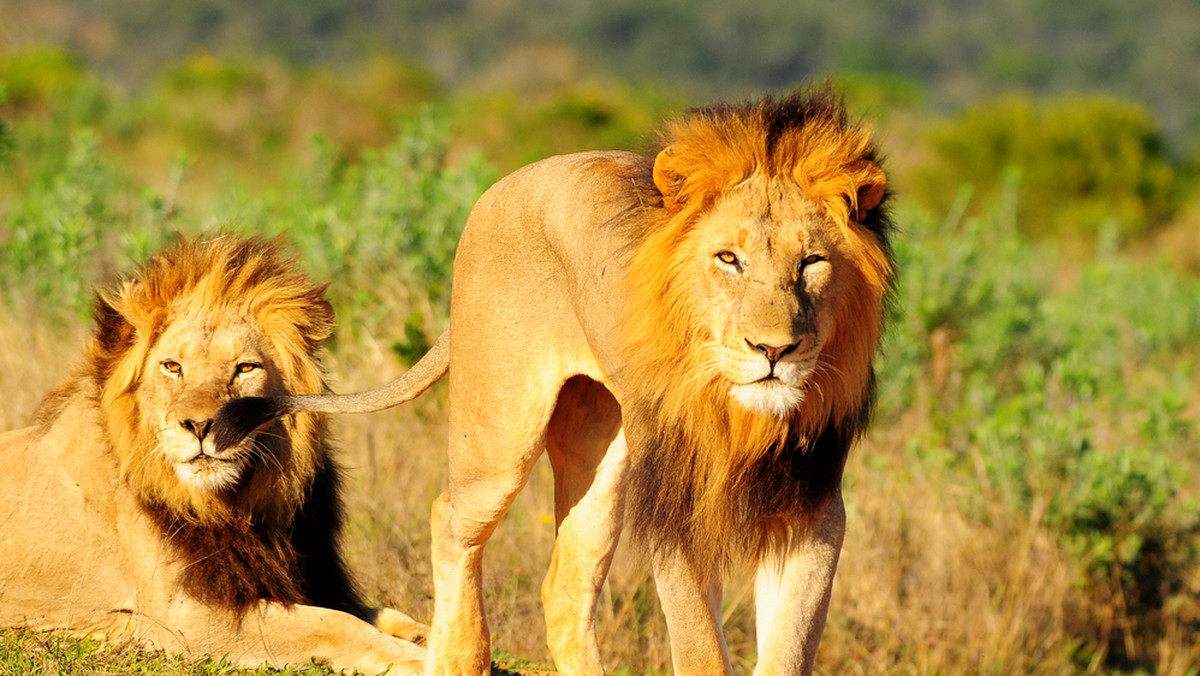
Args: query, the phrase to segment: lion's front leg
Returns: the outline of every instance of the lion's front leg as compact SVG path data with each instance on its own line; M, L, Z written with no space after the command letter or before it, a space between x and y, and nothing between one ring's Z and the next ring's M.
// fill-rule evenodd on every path
M674 673L678 676L696 675L709 676L731 673L731 666L721 624L722 585L720 571L699 569L681 552L676 550L653 556L652 567L660 603L667 621Z
M812 523L802 529L788 525L759 562L755 586L758 658L754 676L796 675L811 674L824 627L845 529L845 512L840 490L826 501Z

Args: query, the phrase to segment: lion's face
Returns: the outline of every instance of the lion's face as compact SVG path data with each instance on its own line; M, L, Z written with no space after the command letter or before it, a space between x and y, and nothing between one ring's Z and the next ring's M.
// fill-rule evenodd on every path
M202 491L215 492L234 487L252 461L253 439L247 439L237 446L217 452L210 434L211 424L220 406L233 397L268 395L279 386L279 377L269 355L266 338L255 322L246 318L235 319L191 318L183 317L165 329L148 354L138 392L140 407L156 444L152 452L163 456L183 484Z
M688 249L687 264L693 268L684 275L700 282L690 287L690 301L707 343L716 377L726 380L732 399L752 412L784 417L799 407L807 395L811 375L822 367L821 355L832 333L839 269L845 262L839 251L838 230L828 213L806 197L795 185L756 176L722 196L696 223L685 244Z

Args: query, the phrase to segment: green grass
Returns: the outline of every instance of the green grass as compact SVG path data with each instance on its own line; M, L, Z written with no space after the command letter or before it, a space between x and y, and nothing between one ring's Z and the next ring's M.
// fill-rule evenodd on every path
M108 643L91 638L0 627L0 676L67 676L71 675L110 676L331 676L337 672L316 664L285 668L261 667L253 669L240 668L226 663L223 659L190 659L161 652L149 651L130 645ZM552 665L520 658L501 651L495 656L492 673L496 676L516 676L523 673L552 670Z
M272 668L242 669L231 666L220 659L189 659L160 652L146 651L129 645L111 644L92 639L14 629L0 629L0 676L110 675L114 676L157 675L189 676L327 676L335 673L326 668L315 665L294 668L276 669Z

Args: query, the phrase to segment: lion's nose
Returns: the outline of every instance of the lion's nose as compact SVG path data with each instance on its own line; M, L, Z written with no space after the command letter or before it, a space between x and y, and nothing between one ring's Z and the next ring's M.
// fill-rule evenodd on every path
M746 338L747 344L753 349L759 351L765 356L772 367L784 356L796 349L799 343L792 343L788 345L779 346L753 342Z
M198 420L187 419L182 421L181 425L195 436L198 440L203 441L207 434L212 423L212 419Z

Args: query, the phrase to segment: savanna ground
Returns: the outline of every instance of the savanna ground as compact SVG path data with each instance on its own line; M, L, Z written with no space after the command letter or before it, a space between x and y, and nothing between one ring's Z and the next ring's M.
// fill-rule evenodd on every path
M851 454L845 477L848 530L817 670L823 674L1197 674L1200 663L1200 487L1200 282L1187 266L1200 259L1187 252L1200 219L1186 175L1144 140L1155 128L1144 111L1124 102L1077 100L1043 105L995 101L957 119L918 124L911 112L893 117L885 138L899 179L897 254L901 273L890 327L879 361L880 398L874 428ZM85 336L90 292L180 233L231 231L284 235L316 280L328 280L340 327L323 355L334 390L353 391L393 378L445 325L452 246L473 199L509 164L488 146L537 128L555 150L644 136L658 108L615 93L602 142L587 132L592 117L571 91L566 105L520 110L486 108L465 123L455 100L420 106L404 97L402 69L388 71L387 100L350 101L327 80L204 60L180 64L144 98L121 98L72 65L40 52L20 65L22 75L39 67L54 89L17 89L10 69L0 114L0 386L0 430L24 426L43 395L70 369ZM337 420L342 462L349 468L347 551L369 600L428 620L432 610L428 523L430 502L445 488L445 389L440 385L417 402L390 412ZM543 460L485 551L486 597L498 665L523 672L549 669L539 597L553 542L552 476ZM613 565L599 619L601 652L615 674L665 674L669 664L665 626L643 561L623 548ZM0 633L0 673L225 673L221 661L197 662L12 631ZM726 588L724 618L737 673L752 672L754 649L752 590L736 575ZM336 137L340 129L368 130L363 137ZM931 158L921 169L908 164L909 156Z

